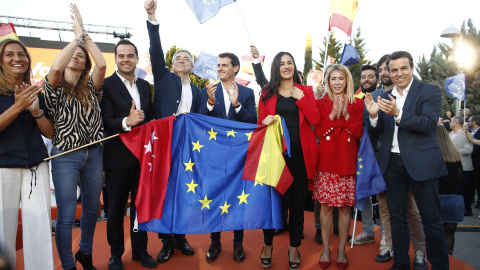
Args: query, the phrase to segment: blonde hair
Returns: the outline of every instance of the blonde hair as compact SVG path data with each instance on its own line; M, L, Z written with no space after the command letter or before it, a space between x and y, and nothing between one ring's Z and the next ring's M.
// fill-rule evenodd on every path
M449 137L447 132L444 126L442 125L437 125L436 132L437 141L440 149L443 155L445 162L460 162L461 160L461 155Z
M31 57L27 49L24 44L20 41L12 39L7 39L1 42L0 43L0 95L8 96L13 89L9 89L9 87L13 87L14 86L9 86L9 84L5 75L4 70L3 56L5 48L7 45L12 43L17 44L22 47L27 57L28 61L29 61L27 70L25 73L22 81L27 84L31 86L31 75L32 77L31 68Z
M347 82L345 91L347 96L347 99L350 104L355 103L355 95L353 83L353 79L350 72L346 66L339 64L335 64L330 67L326 76L326 82L327 93L329 97L332 101L334 100L334 96L330 86L330 78L332 73L336 70L342 73L343 73L346 78Z

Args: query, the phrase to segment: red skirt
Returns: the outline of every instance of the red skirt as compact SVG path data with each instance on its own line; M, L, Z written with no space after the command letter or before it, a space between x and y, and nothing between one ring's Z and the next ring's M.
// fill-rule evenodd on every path
M345 176L340 176L337 174L319 171L317 171L314 178L314 182L313 199L318 201L323 204L327 204L332 207L355 206L355 175Z

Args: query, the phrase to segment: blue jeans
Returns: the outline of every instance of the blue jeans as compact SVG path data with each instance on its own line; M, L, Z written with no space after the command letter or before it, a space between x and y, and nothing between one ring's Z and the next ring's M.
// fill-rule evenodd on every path
M395 262L401 264L410 264L408 252L410 243L409 229L407 219L407 205L409 188L411 188L416 201L423 225L428 259L432 265L432 270L443 269L448 269L449 261L440 213L440 203L438 195L438 179L427 180L423 181L415 181L407 171L400 156L392 153L384 176L387 186L387 202L391 217L390 218Z
M72 249L72 226L74 222L77 203L77 186L80 185L81 195L82 213L80 223L81 232L80 251L84 254L92 254L93 238L99 206L99 201L103 180L103 154L101 148L93 147L81 149L56 158L52 159L52 174L58 211L55 238L58 254L64 269L69 269L76 265L73 258ZM51 152L52 156L65 152L53 146Z

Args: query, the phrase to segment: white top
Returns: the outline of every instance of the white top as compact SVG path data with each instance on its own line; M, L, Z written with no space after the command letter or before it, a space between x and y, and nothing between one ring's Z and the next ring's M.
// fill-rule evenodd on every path
M140 97L136 83L136 82L138 78L135 74L132 81L132 85L130 85L130 82L119 74L117 70L116 73L126 87L135 104L135 106L137 110L141 110L141 106ZM132 127L128 126L127 127L126 121L127 117L125 117L122 121L122 126L125 131L130 131Z
M186 82L182 84L182 90L180 102L177 109L177 114L187 113L191 111L193 97L192 94L192 89L190 83L191 81L189 77Z

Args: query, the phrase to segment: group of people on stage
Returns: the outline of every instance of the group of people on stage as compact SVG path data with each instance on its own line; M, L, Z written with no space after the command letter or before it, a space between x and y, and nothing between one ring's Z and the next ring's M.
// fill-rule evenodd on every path
M53 269L50 217L50 191L48 165L43 161L48 155L41 136L52 139L52 155L60 155L52 160L52 174L58 210L55 241L63 269L76 269L77 260L84 269L93 269L92 247L104 171L108 196L107 237L111 250L109 270L123 269L122 258L124 251L124 208L131 193L130 226L132 259L148 269L168 261L176 249L187 256L195 253L183 234L158 234L164 244L155 261L147 251L147 232L133 231L136 195L140 171L139 162L118 137L100 143L90 144L107 136L128 131L151 120L178 114L193 112L236 121L269 125L276 121L275 115L283 116L290 136L291 157L285 156L286 164L294 179L286 194L288 200L290 245L287 252L290 269L299 269L301 262L299 249L303 235L305 199L309 188L313 191L313 198L320 205L316 239L324 245L318 263L323 270L329 268L331 255L330 235L335 222L340 241L336 251L337 268L345 269L348 265L345 247L348 240L351 221L351 208L355 203L355 181L358 146L365 127L369 130L388 189L380 198L386 248L379 255L394 257L395 262L390 269L410 269L409 240L414 237L408 227L416 214L420 251L427 255L433 269L448 269L448 255L442 223L456 220L443 220L438 192L440 178L448 175L446 162L458 162L458 155L449 147L437 142L437 122L442 106L440 88L413 79L414 61L408 52L400 51L384 56L376 67L362 66L362 87L365 99L355 98L353 80L348 68L339 64L331 65L325 73L325 86L320 85L314 94L312 87L303 85L293 57L289 52L280 52L273 58L269 82L265 77L257 59L253 64L257 81L262 87L257 112L253 90L234 82L241 65L238 57L231 53L219 54L218 71L220 81L201 90L189 80L194 60L189 50L178 50L173 57L173 73L167 68L159 34L159 24L155 16L156 0L147 0L144 6L148 16L147 25L150 43L150 56L154 80L153 103L149 83L135 76L138 53L137 47L128 40L120 40L115 47L115 62L118 70L105 79L106 62L97 46L84 29L82 18L76 5L71 5L74 39L57 55L43 83L43 89L30 83L31 59L26 47L17 40L6 40L0 43L0 232L1 246L7 253L11 263L15 265L15 243L19 203L22 208L25 269ZM72 253L72 226L75 219L78 186L80 186L82 208L80 248ZM274 229L264 229L264 245L259 258L264 268L272 267ZM222 251L221 232L213 232L205 260L214 262ZM243 230L235 230L233 259L238 262L244 261ZM252 57L259 59L258 49L251 46ZM415 269L427 269L425 257L422 261ZM379 77L384 88L375 91ZM89 146L73 152L68 151L88 144ZM453 186L459 178L450 179ZM334 218L334 209L338 210L338 217Z

